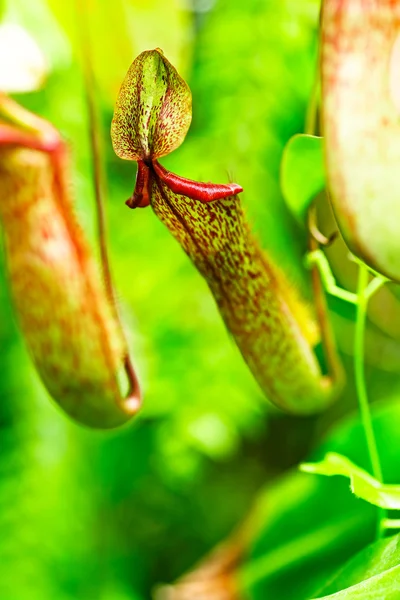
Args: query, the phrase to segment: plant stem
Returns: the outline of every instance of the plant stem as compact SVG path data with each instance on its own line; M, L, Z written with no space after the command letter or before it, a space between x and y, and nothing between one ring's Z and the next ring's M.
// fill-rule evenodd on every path
M319 43L318 45L315 66L315 70L308 104L306 114L304 129L304 133L308 135L317 135L318 123L318 108L319 104L320 82L320 54Z
M337 390L340 388L344 380L344 375L341 363L338 357L335 340L329 317L323 279L322 274L317 265L311 264L311 280L318 324L320 329L323 351L327 366L329 375L333 384ZM318 130L318 116L320 85L320 50L318 45L313 82L310 96L307 108L304 132L308 135L316 135ZM309 230L308 245L309 254L318 253L320 241L316 236L315 232L321 235L318 229L315 202L309 207L308 214L308 226Z
M85 1L83 3L76 0L75 4L77 20L77 29L79 37L81 67L83 72L89 126L93 181L95 195L98 237L102 272L106 291L116 319L119 323L128 348L125 331L120 317L112 275L107 244L107 233L105 203L106 178L102 158L101 134L99 125L100 121L95 97L96 83L92 64L88 7ZM141 395L140 388L133 363L129 351L124 358L124 365L129 384L129 389L126 403L138 407Z
M382 527L385 529L396 529L396 530L400 529L400 519L391 519L385 518L384 520L383 518Z
M361 418L364 431L373 474L376 479L382 482L382 471L372 421L368 400L365 379L364 356L365 329L368 300L370 296L365 293L368 285L368 269L360 263L357 293L358 298L356 318L354 349L354 367L356 388ZM378 514L378 521L377 538L381 537L383 532L382 524L385 517L385 513L384 509L379 509Z

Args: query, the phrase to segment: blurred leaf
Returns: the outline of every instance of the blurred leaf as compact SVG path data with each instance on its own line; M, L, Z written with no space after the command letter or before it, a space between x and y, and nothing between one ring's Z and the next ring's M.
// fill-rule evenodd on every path
M49 7L60 25L67 34L76 56L80 56L79 39L79 29L82 29L82 36L87 44L92 60L97 82L104 98L111 105L114 101L126 72L133 60L141 51L159 47L168 55L173 63L179 68L183 63L187 69L187 61L190 57L190 52L187 52L186 43L190 26L189 14L178 0L166 2L162 0L148 0L145 4L140 0L115 0L111 3L105 2L94 2L70 3L57 0L47 0Z
M287 204L292 212L300 221L304 222L308 208L317 195L325 188L325 172L323 158L322 138L303 134L299 134L292 137L287 144L284 150L281 166L281 186L283 194Z
M351 479L351 491L358 497L376 506L388 509L400 509L400 485L386 485L381 483L364 470L359 468L351 461L345 457L339 454L331 452L326 455L322 462L314 463L304 463L300 465L300 469L305 472L330 476L337 475L342 475Z
M400 537L397 535L390 538L379 541L369 546L349 561L331 583L322 590L325 595L317 600L333 599L342 600L397 600L400 596Z
M227 420L216 414L211 412L203 415L187 424L187 434L191 439L193 445L198 448L210 457L217 460L222 459L232 453L237 449L237 441L232 427Z

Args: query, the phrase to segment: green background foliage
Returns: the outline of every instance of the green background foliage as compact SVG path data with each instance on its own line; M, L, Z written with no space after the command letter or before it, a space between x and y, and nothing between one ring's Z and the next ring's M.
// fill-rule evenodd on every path
M306 599L318 591L351 554L373 540L374 510L350 495L346 482L333 478L327 481L296 471L285 473L317 447L334 421L356 407L350 367L348 385L340 402L321 417L297 419L280 414L266 403L224 328L204 281L150 209L130 211L123 203L133 191L135 164L121 161L112 152L109 130L116 93L130 62L140 51L159 46L188 82L193 92L193 121L185 143L162 162L169 169L189 178L222 182L232 179L244 186L243 203L265 247L274 255L309 301L312 296L302 260L306 248L304 231L285 205L279 187L280 161L287 140L304 129L304 117L315 69L318 16L318 0L194 0L190 3L176 0L99 0L89 3L89 35L96 78L95 94L101 115L99 126L108 181L107 211L111 260L121 309L144 390L144 409L133 425L110 434L89 431L73 424L52 404L33 369L14 319L4 268L0 279L0 597L5 600L136 600L149 598L155 586L179 577L254 510L254 500L261 487L266 509L259 512L238 578L250 598ZM61 131L72 149L72 176L77 212L95 248L96 232L85 94L76 35L82 19L74 4L55 0L8 0L3 19L21 24L32 34L48 59L50 72L43 89L18 97L21 103L53 122ZM396 399L400 358L397 341L400 334L386 323L396 315L397 301L391 293L373 305L367 347L367 374L370 397ZM336 441L324 449L344 452L364 468L369 468L358 423L336 430ZM350 366L354 313L340 301L331 301L331 310L345 364ZM399 417L395 402L388 405L379 442L384 447L390 427L391 450L384 453L387 482L396 482L398 458L395 424ZM345 251L341 245L331 256L337 278L352 288L353 265L342 267ZM270 566L254 577L253 557ZM332 227L331 215L321 206L321 220L326 228Z

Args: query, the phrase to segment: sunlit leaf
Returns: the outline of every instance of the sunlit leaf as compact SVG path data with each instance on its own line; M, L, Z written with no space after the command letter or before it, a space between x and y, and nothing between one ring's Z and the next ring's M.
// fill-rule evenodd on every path
M400 536L396 536L379 541L369 546L350 560L333 580L321 590L324 595L317 600L379 600L397 600L400 596Z
M315 198L325 187L325 172L323 158L322 138L304 134L300 134L292 137L287 144L283 154L281 166L281 182L282 192L287 204L293 213L300 221L304 222L309 207L311 203Z
M341 478L322 477L297 471L266 487L258 503L249 516L249 529L247 539L252 539L250 549L238 573L244 596L254 600L283 597L287 600L307 600L321 595L319 591L355 552L362 550L366 543L372 543L376 531L377 509L369 503L361 502L349 492L347 482ZM392 402L374 407L373 420L385 478L395 482L398 478L397 416L400 412L397 399ZM315 454L318 458L330 452L350 456L352 461L366 467L369 463L362 426L358 417L344 419L332 432ZM342 586L328 592L338 591Z
M351 483L351 490L355 495L368 502L377 506L388 509L400 509L400 485L386 485L381 483L364 470L358 467L351 461L347 458L337 453L328 453L322 462L316 463L304 463L299 467L306 472L330 476L337 475L341 475L349 478Z

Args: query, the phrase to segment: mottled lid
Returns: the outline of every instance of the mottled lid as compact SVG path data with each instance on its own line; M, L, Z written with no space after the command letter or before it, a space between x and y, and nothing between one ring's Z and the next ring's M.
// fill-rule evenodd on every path
M183 142L191 122L191 93L189 87L159 49L142 52L132 63L122 84L117 100L111 128L111 134L114 150L120 158L135 160L160 157L169 154Z

